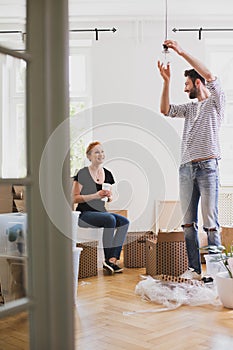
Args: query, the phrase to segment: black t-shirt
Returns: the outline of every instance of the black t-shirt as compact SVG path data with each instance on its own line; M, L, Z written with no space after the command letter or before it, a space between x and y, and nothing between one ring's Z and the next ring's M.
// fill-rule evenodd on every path
M82 195L86 195L95 193L100 190L102 189L102 184L99 184L94 181L89 171L88 167L83 167L85 168L80 169L77 174L78 175L74 176L74 181L78 181L82 186L82 189L80 193ZM97 199L82 203L79 203L76 210L81 212L86 211L93 211L104 212L106 211L105 206L105 202L100 199ZM104 183L114 184L115 182L113 176L111 172L105 168L103 168L105 175Z

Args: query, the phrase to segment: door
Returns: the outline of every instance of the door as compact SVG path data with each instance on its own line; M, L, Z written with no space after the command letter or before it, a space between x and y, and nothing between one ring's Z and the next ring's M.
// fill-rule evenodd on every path
M26 31L23 35L26 41L25 50L15 50L3 45L0 49L0 53L3 60L16 61L18 66L24 69L25 78L24 82L25 86L24 104L18 114L22 117L17 119L17 123L22 122L24 133L17 134L17 125L2 126L6 129L11 127L16 129L15 139L10 140L6 138L2 140L1 159L6 165L6 173L1 172L1 187L23 188L24 209L22 214L13 213L4 228L6 244L4 264L8 264L9 279L8 284L12 283L12 265L21 277L22 291L15 297L6 298L5 303L0 306L0 317L4 319L13 314L17 316L22 312L26 312L28 316L29 328L30 348L34 350L49 349L74 349L74 334L72 268L71 240L69 236L71 229L71 208L66 198L70 197L68 192L69 166L68 156L69 150L69 125L65 121L69 114L68 81L68 5L67 0L48 0L38 1L28 0L26 4ZM1 108L7 101L9 116L12 112L12 100L5 94L1 93ZM60 137L55 149L52 140L53 132L62 125ZM55 213L62 218L62 228L56 218ZM24 147L23 158L18 154ZM19 164L23 165L20 173L18 170ZM11 201L17 201L17 193ZM8 151L7 158L3 149ZM11 156L11 162L7 161Z

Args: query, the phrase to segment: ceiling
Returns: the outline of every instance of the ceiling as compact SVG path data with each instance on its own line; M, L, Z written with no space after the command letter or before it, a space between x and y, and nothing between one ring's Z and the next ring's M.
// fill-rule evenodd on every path
M70 16L117 16L155 16L155 17L164 15L166 3L167 1L169 16L174 17L186 16L190 18L203 16L207 18L212 17L219 18L219 16L228 16L233 14L232 0L178 0L101 0L69 0L70 12Z
M136 20L165 20L166 1L168 4L168 19L173 26L172 22L180 23L181 20L192 26L195 24L196 28L204 27L208 28L208 25L215 26L219 28L232 27L233 11L232 0L143 0L69 0L69 8L70 24L76 26L78 23L96 21L96 22L105 21L112 19L122 21L131 19ZM14 35L14 41L16 38L15 34L6 35L1 33L2 31L13 30L25 32L26 0L0 0L0 41L0 45L4 40L10 44L11 39ZM22 37L17 39L22 41Z
M108 16L118 16L123 17L127 16L146 17L148 16L157 18L163 16L165 12L165 5L167 1L168 5L168 14L170 18L185 17L188 19L198 19L203 18L207 19L232 18L233 14L232 0L169 0L69 0L69 10L70 18L91 18L95 17L102 18ZM26 0L0 0L0 24L1 26L12 23L16 24L16 23L20 24L24 21L26 12L25 9Z

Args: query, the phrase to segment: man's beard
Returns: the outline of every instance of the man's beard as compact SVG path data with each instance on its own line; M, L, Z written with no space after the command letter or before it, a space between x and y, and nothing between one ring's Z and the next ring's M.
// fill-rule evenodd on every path
M189 97L190 99L194 99L197 98L197 89L198 88L194 87L190 90Z

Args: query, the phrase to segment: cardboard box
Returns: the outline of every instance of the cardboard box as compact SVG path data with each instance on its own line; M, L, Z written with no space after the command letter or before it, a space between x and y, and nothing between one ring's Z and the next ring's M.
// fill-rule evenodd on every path
M123 251L124 253L124 266L128 268L138 268L145 267L146 265L146 239L155 239L157 235L152 231L141 231L137 232L129 232L126 237L126 241L125 242Z
M230 245L233 245L233 225L232 227L228 226L223 226L221 229L221 237L222 245L223 245L227 248L229 248Z
M183 232L172 231L174 232L159 232L156 240L147 239L146 244L146 273L149 275L154 276L163 274L171 276L178 276L182 274L188 267L188 260L186 250L186 246Z
M0 184L0 213L8 213L12 212L13 205L13 201L12 186L10 185L4 184Z
M97 259L97 251L98 241L94 240L95 241L82 242L78 242L75 246L82 248L82 252L80 256L79 267L79 272L78 277L79 279L89 277L95 276L98 274Z

